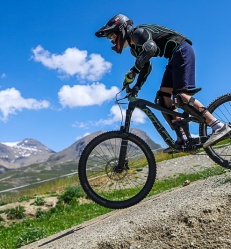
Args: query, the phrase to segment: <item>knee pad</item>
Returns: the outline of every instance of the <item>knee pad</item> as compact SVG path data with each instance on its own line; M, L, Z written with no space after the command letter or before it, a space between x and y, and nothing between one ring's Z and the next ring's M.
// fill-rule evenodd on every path
M171 98L171 94L169 93L163 92L159 90L156 95L154 102L160 106L171 110L175 110L177 108L173 105L170 107L168 107L165 105L164 96L170 98ZM173 130L174 130L174 128L172 124L173 116L162 112L162 116L163 115L165 119Z
M158 92L157 90L156 96L154 102L162 107L169 108L165 105L164 96L170 98L171 98L171 94L169 93L163 92L159 90Z

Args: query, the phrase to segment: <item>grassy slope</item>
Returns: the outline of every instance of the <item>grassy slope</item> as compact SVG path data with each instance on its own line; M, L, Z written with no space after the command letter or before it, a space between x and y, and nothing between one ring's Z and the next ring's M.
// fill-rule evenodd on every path
M21 190L19 193L15 194L1 196L0 200L0 204L34 198L39 195L48 196L52 196L57 195L60 201L58 205L46 212L39 210L37 212L37 217L32 219L27 217L20 219L14 220L11 224L6 226L5 221L0 221L0 249L12 249L21 247L21 246L51 235L63 230L79 224L85 221L106 213L112 210L100 206L92 202L82 203L78 197L88 200L86 196L78 186L78 180L76 175L64 179L60 179L25 189ZM188 175L181 174L177 178L167 179L162 181L156 182L149 196L180 186L187 180L194 181L211 176L224 173L224 169L220 167L215 167L199 173ZM156 160L159 161L166 159L166 155L160 154L156 156ZM66 196L70 199L67 201L63 198ZM71 191L69 186L74 186Z

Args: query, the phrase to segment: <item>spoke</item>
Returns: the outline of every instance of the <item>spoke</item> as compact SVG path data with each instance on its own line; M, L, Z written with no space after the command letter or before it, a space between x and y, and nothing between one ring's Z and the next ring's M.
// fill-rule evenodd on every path
M224 137L223 139L213 146L211 146L211 148L208 152L209 156L216 162L222 166L226 167L227 168L231 168L231 135L228 137ZM213 108L212 115L218 119L220 121L224 123L231 124L231 99L229 95L227 95L222 98L217 100L218 101L212 104ZM212 133L211 128L207 126L207 134L211 134Z
M148 173L148 165L142 166L146 161L146 157L142 151L137 145L130 141L128 141L127 154L128 164L128 168L125 167L121 173L114 172L114 167L116 167L119 160L118 158L119 156L120 146L122 139L116 138L106 140L102 143L98 144L89 156L87 164L87 171L89 182L93 190L100 195L107 199L116 200L124 200L129 199L140 192L146 182ZM139 168L142 170L136 170Z

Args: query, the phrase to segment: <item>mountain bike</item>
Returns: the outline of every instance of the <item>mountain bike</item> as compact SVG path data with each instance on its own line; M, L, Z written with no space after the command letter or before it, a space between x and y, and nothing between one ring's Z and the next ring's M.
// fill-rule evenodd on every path
M186 106L182 107L182 111L177 113L147 100L139 98L130 91L129 87L124 88L117 94L116 101L122 110L121 105L125 103L121 101L127 100L127 106L125 119L121 124L120 130L106 132L96 137L86 146L81 155L78 166L78 171L80 183L83 189L90 198L95 202L101 205L109 208L120 209L129 207L136 204L145 198L151 190L154 184L156 177L156 166L155 155L146 142L140 137L134 134L129 131L133 112L137 108L144 112L167 145L180 152L194 152L203 149L203 143L208 139L212 132L210 127L205 122L205 118L192 107ZM211 159L220 166L231 169L231 133L220 141L204 150ZM207 108L216 118L225 123L231 124L231 92L219 97L210 103ZM151 109L179 117L180 121L173 124L176 132L182 139L183 143L180 145L174 141L160 121L152 111ZM189 130L189 122L196 123L199 125L198 137L192 137ZM201 88L189 89L187 93L192 96L201 90ZM118 99L119 94L126 89L126 97ZM182 127L184 131L187 139L183 139L182 132Z

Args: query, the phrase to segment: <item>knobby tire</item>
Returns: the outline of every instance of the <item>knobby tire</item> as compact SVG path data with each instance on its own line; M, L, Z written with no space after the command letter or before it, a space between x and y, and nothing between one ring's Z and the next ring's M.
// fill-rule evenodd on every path
M107 208L120 209L129 207L136 204L145 198L153 187L156 176L156 164L154 155L149 146L139 137L131 133L126 134L120 131L111 131L102 134L93 139L85 148L79 160L78 171L80 183L87 195L95 202ZM128 163L123 172L119 173L114 170L118 162L121 141L125 138L128 138L127 155Z
M205 149L205 151L210 158L216 163L221 166L228 169L231 169L231 135L228 136L230 137L226 137L223 141L220 141L216 144ZM217 119L224 123L228 123L231 124L231 93L229 93L219 97L212 102L211 102L207 108L209 112L213 114ZM199 131L200 136L206 136L212 133L211 128L209 127L205 124L201 124L199 130Z

